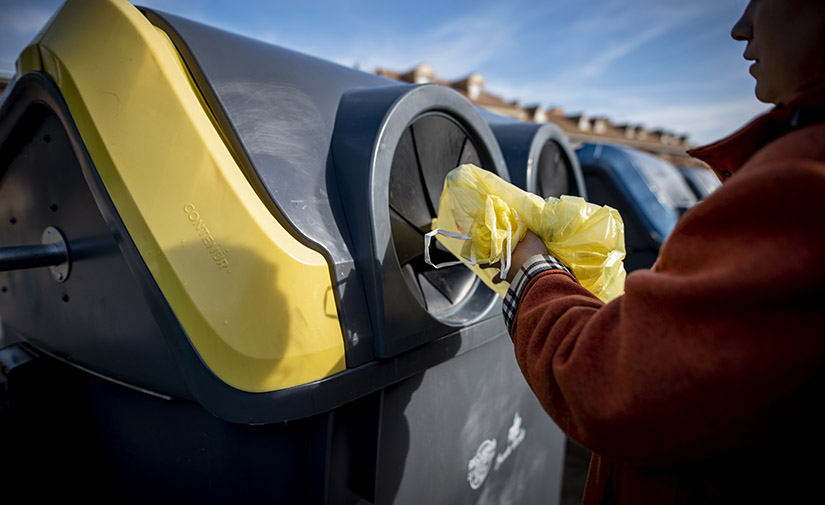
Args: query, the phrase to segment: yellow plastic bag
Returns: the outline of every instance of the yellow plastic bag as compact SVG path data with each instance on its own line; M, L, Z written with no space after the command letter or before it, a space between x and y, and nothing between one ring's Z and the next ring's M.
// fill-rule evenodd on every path
M452 170L447 176L439 204L438 216L433 223L433 230L425 237L425 259L436 268L463 262L476 273L486 284L503 297L510 285L506 282L494 283L493 278L499 274L503 280L510 266L511 253L529 228L542 239L549 252L569 268L583 286L605 302L623 294L626 273L623 264L625 253L623 220L616 209L589 203L580 197L568 196L543 198L522 190L491 173L469 163ZM434 236L457 257L458 261L434 266L429 260L430 239ZM482 269L479 264L491 264L501 262L500 272L490 268Z

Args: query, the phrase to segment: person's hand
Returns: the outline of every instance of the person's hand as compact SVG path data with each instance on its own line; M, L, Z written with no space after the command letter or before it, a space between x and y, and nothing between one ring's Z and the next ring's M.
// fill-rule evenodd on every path
M511 282L525 261L532 256L540 254L548 254L546 247L540 238L528 229L522 239L513 251L511 257L511 265L506 278L507 283ZM500 269L501 263L497 262L490 265L479 265L483 268L493 268ZM495 275L492 280L495 284L502 282L501 276Z
M547 248L539 237L528 229L524 236L512 253L512 260L510 268L507 274L507 282L511 282L526 260L531 257L540 254L548 254Z

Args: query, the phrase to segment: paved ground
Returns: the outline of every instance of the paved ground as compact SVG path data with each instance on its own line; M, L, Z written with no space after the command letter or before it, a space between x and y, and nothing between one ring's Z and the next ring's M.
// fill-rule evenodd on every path
M580 505L582 497L591 454L589 451L571 439L567 438L566 443L565 461L562 490L562 495L560 505Z

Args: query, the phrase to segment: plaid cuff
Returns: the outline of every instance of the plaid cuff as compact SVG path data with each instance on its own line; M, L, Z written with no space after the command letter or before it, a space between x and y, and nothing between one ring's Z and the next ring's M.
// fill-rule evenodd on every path
M526 287L531 280L541 273L550 270L561 270L573 275L571 271L558 260L554 257L548 254L542 254L533 256L527 259L516 274L504 299L502 308L506 326L509 332L511 328L518 306L521 297Z

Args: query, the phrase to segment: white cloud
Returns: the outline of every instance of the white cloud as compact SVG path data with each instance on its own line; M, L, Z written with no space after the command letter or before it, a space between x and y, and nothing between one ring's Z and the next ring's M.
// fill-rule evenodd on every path
M658 44L664 47L694 47L700 52L709 46L701 39L717 32L694 31L695 38L675 39L672 32L699 18L720 20L722 15L709 15L709 10L723 12L733 0L713 0L696 2L656 1L596 0L586 3L559 0L550 4L476 3L456 18L432 16L432 24L421 27L407 20L363 20L360 25L347 18L331 30L319 25L316 30L276 29L277 23L244 23L235 16L216 16L210 4L175 0L145 0L140 3L349 66L357 63L366 72L381 67L404 71L424 61L431 64L440 78L457 79L477 70L485 77L487 90L509 100L562 106L569 111L608 116L615 121L625 120L687 133L695 140L725 134L765 108L751 98L752 87L735 94L742 82L733 80L741 68L727 76L730 66L718 65L707 75L686 75L696 82L679 81L679 93L661 83L639 84L639 79L621 79L621 71L639 64L636 58ZM0 41L7 46L12 34L23 34L29 39L45 22L60 2L56 0L40 0L41 4L13 2L0 18ZM260 10L270 17L278 8L260 6ZM15 55L29 40L22 40L14 49ZM652 65L638 71L656 73ZM0 68L9 65L0 53ZM696 58L708 58L697 52Z
M251 35L261 39L349 66L356 63L364 70L371 71L379 67L397 70L405 70L424 62L431 64L440 77L457 78L478 70L491 61L508 57L516 49L513 45L521 25L520 19L513 17L513 10L496 5L488 9L474 10L459 18L455 18L418 30L413 27L397 30L394 26L382 27L379 23L374 30L356 32L350 40L333 40L317 37L303 41L285 40L284 36L271 32Z
M631 36L623 40L618 40L605 50L587 59L585 63L577 67L574 67L566 71L563 77L570 77L575 76L575 80L591 79L605 74L606 69L617 60L627 55L635 50L641 45L657 37L666 31L667 26L661 25L655 25Z
M757 115L766 111L770 106L759 103L754 97L714 103L699 106L687 104L664 105L660 104L637 109L632 111L632 121L648 125L659 126L675 132L688 132L692 142L700 144L708 143L728 135L743 126ZM618 120L630 119L631 114L616 115Z
M695 38L674 41L672 33L699 19L714 19L713 37L721 36L719 45L728 40L719 30L721 16L708 15L708 4L659 2L644 9L627 9L627 2L609 2L597 11L583 13L562 28L557 38L562 48L554 52L550 70L519 77L503 74L485 75L487 91L500 95L508 100L518 99L525 103L539 103L546 106L561 106L569 113L582 112L592 116L606 116L617 123L628 122L688 134L693 142L704 143L730 133L767 108L754 99L746 74L738 66L732 69L727 54L710 62L709 55L700 53L717 44L705 32L694 32ZM692 51L675 53L687 58L686 65L697 59L704 61L705 72L690 70L679 71L678 61L671 64L664 58L649 64L643 57L656 43L672 49L674 44ZM640 79L639 73L650 77Z
M692 2L682 3L659 2L640 8L628 8L627 2L613 0L589 9L582 9L575 20L561 27L556 39L560 48L559 52L565 52L569 62L582 61L568 65L556 78L562 82L584 82L605 75L612 65L620 60L637 52L642 46L668 34L674 28L687 23L701 15L706 8Z
M740 91L728 94L727 98L718 98L702 89L702 82L684 83L686 87L696 92L683 94L675 93L668 85L652 83L648 86L620 89L605 85L555 81L516 83L494 80L487 83L488 91L501 95L508 100L518 98L524 103L540 103L546 106L562 106L567 113L582 112L591 116L605 116L615 123L629 122L635 124L641 124L649 128L663 128L670 131L687 134L693 143L707 143L733 132L755 116L767 110L768 106L757 101L753 95L751 87L741 87ZM737 82L721 88L739 90L739 86L733 87Z

